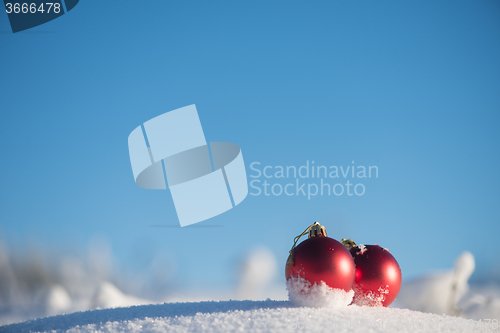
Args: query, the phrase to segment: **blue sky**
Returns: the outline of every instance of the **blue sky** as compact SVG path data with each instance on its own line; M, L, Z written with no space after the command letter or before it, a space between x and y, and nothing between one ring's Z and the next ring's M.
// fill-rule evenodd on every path
M359 243L379 244L390 249L400 264L405 280L434 269L448 268L459 253L467 249L475 255L479 274L487 276L500 271L500 262L493 247L500 233L500 178L497 168L500 161L500 4L496 1L317 1L285 1L151 2L121 1L119 7L110 2L83 0L70 13L41 26L12 35L6 14L0 14L0 107L3 122L0 140L2 185L0 189L0 232L5 242L17 251L34 245L51 252L81 252L95 235L108 239L119 266L140 272L144 264L162 252L176 258L178 278L196 288L231 283L233 267L240 257L259 244L271 248L283 268L294 237L315 220L325 225L331 238L352 238ZM127 137L135 127L159 114L195 103L208 141L232 141L241 147L248 174L253 174L249 166L256 161L266 165L304 165L308 160L325 166L377 165L380 177L365 181L366 193L362 196L318 196L314 198L279 196L249 196L238 207L199 225L223 225L223 228L155 228L150 225L179 224L169 191L144 190L135 185L128 155Z

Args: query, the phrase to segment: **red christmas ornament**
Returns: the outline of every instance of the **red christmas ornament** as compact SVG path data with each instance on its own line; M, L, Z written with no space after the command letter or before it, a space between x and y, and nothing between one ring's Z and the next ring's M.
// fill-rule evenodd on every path
M400 290L402 279L401 270L396 260L388 250L383 248L378 245L361 245L357 246L355 245L349 250L354 260L356 267L355 278L353 287L354 291L354 298L352 304L360 305L379 306L387 307L395 300Z
M353 259L346 247L339 242L326 236L326 229L317 222L301 234L295 238L295 243L290 252L285 269L285 274L288 281L292 276L304 278L312 284L320 284L322 280L331 288L343 289L348 292L352 289L355 273L355 268ZM306 234L309 231L309 238L295 247L295 245L300 237Z

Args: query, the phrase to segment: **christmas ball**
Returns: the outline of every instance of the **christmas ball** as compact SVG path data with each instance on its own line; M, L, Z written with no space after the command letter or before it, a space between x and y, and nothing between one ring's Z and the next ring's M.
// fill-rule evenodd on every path
M332 288L342 289L348 293L352 288L355 276L355 270L354 261L348 250L339 242L329 237L322 236L320 237L312 237L304 241L292 249L285 268L286 279L288 280L292 277L301 277L313 284L315 283L319 285L322 281Z
M354 260L356 267L354 285L353 283L354 297L352 304L374 306L389 306L396 298L400 290L402 279L401 270L396 260L388 250L383 248L378 245L361 245L350 248L349 250Z

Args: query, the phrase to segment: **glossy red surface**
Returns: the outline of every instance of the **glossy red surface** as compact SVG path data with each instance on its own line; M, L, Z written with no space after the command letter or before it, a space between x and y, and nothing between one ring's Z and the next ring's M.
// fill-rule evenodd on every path
M350 291L354 281L355 268L353 259L349 252L340 242L328 237L312 237L299 244L293 251L293 265L287 264L285 268L285 273L287 281L291 276L301 276L313 284L323 281L332 288L342 289L346 291Z
M389 251L384 249L377 245L366 245L363 252L359 247L351 248L350 252L354 259L356 267L355 279L353 287L355 292L353 304L364 305L374 305L373 299L379 300L381 304L386 307L390 305L396 298L400 290L402 279L401 270L396 260Z

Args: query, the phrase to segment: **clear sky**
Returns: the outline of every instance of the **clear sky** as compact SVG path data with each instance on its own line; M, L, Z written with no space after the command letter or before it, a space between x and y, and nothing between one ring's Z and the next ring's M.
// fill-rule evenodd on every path
M7 245L19 251L34 244L48 251L67 252L84 250L95 234L109 241L118 266L137 271L161 252L177 260L177 277L193 287L223 285L232 281L231 273L240 256L260 244L271 249L281 265L280 277L284 282L284 265L294 237L314 221L322 222L333 239L350 238L361 244L377 243L390 249L402 268L404 280L431 270L450 267L458 254L467 249L475 255L479 274L500 276L500 263L496 248L500 233L500 178L498 170L500 159L500 3L496 1L288 1L121 1L117 2L83 0L70 12L52 22L12 35L6 13L0 13L0 108L2 129L0 133L0 233ZM127 137L134 128L159 114L195 103L208 141L232 141L241 147L250 182L253 162L273 166L306 165L344 166L378 166L378 178L349 180L366 185L363 196L280 196L250 195L234 209L199 224L224 227L188 228L157 228L150 225L179 225L169 191L144 190L135 185L128 155ZM271 178L267 182L285 185L296 180ZM347 182L342 179L327 179L331 184Z

